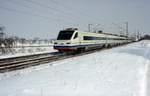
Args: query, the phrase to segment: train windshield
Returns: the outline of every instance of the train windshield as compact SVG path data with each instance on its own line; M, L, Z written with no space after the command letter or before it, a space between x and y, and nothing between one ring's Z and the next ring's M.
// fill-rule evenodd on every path
M72 36L74 31L60 31L58 36L57 40L70 40Z

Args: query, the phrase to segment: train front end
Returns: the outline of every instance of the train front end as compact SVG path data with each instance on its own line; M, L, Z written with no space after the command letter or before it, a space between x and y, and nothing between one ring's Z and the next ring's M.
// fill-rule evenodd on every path
M56 41L54 41L54 49L58 50L60 52L69 52L77 50L78 45L77 47L78 41L78 33L74 30L63 30L59 32L58 36Z

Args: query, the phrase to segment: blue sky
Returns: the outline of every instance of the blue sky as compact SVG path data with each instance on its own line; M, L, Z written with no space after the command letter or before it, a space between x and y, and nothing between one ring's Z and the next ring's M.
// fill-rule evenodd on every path
M139 29L141 33L150 34L150 26L149 28L150 22L150 11L149 13L150 7L150 1L148 0L0 0L0 25L2 25L6 27L5 31L10 35L15 35L20 37L29 38L33 38L37 37L44 38L56 38L57 35L59 31L60 30L67 27L77 27L81 30L86 31L88 30L87 24L93 24L92 28L98 24L97 28L104 30L106 32L119 34L120 31L119 26L123 28L125 28L125 22L129 22L129 31L131 35Z

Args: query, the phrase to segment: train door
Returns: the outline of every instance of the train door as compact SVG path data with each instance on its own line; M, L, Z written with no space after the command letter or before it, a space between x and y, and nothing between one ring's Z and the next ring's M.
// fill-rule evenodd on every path
M79 44L79 37L78 39L79 35L78 37L78 32L75 32L73 37L72 40L73 38L73 43L77 45Z

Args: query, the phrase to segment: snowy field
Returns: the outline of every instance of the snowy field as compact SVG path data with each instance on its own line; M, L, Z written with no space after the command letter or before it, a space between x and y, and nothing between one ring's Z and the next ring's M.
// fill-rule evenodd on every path
M147 88L150 88L147 84L149 84L150 77L148 77L150 72L149 68L150 62L150 41L145 40L131 44L107 50L94 53L83 56L75 57L68 59L58 61L34 67L7 73L0 74L0 96L144 96L148 93ZM146 95L150 96L150 94Z

